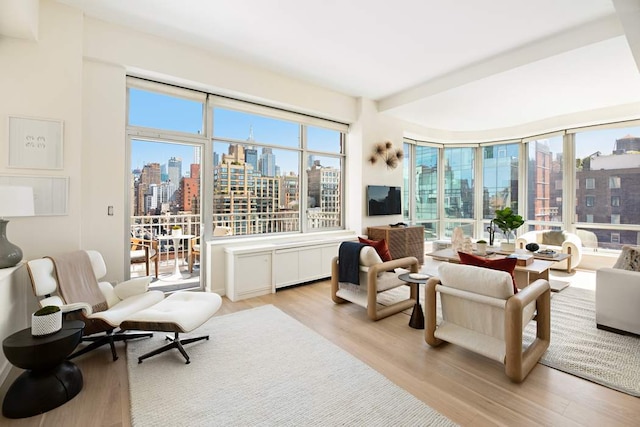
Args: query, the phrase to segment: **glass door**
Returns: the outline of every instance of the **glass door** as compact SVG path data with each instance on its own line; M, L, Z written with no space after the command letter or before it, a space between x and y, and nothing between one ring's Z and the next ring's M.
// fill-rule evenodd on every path
M201 217L202 195L201 187L202 177L201 162L203 148L202 144L133 137L130 140L131 177L130 182L130 277L153 276L151 287L165 291L170 291L193 288L201 288L201 261L200 252L202 245L201 239L203 231Z

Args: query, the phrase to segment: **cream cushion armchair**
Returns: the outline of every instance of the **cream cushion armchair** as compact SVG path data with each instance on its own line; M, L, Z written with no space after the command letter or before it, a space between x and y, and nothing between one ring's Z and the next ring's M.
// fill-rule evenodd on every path
M567 265L567 259L553 264L550 268L554 269L572 271L578 266L582 258L582 243L577 234L571 233L566 231L544 230L535 230L523 234L516 239L516 249L524 249L528 243L537 243L543 248L555 250L561 253L571 254L570 260L571 264Z
M377 299L379 293L407 284L407 282L400 280L397 274L391 271L402 268L414 273L418 273L420 265L415 257L406 257L383 262L372 246L364 246L360 252L359 279L360 285L340 283L338 278L339 274L338 269L339 258L335 257L332 261L331 292L332 300L337 304L351 302L366 308L368 317L372 320L378 320L400 312L414 306L416 299L415 287L411 287L409 299L405 299L388 306L379 306Z
M449 263L442 263L438 269L438 276L428 280L425 293L425 341L432 346L437 346L446 341L478 353L504 364L506 375L514 382L522 382L548 347L550 340L550 286L546 280L539 279L514 295L511 276L505 272L472 266ZM535 315L537 323L537 337L527 348L523 349L523 330ZM442 311L442 322L437 324L436 309L436 295L440 295Z

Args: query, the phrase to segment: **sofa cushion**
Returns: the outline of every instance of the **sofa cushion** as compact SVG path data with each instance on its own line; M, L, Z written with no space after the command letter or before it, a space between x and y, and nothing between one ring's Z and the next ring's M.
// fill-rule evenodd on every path
M387 243L384 239L378 241L366 239L361 237L358 237L360 243L372 246L376 251L382 260L383 261L391 261L392 259Z
M470 265L480 267L507 272L511 275L514 294L518 292L513 272L517 262L517 258L512 258L490 259L485 258L462 252L458 252L459 257L462 264Z
M556 246L562 246L565 240L565 236L563 231L556 231L550 230L542 233L542 244Z
M640 247L636 247L625 245L623 247L619 257L613 267L614 268L632 271L640 271Z

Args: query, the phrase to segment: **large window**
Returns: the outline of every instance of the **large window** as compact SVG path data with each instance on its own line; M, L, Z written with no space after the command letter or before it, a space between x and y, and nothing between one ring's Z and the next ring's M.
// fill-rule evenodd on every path
M618 249L625 244L640 245L640 126L636 120L625 126L606 125L584 129L563 131L543 137L533 138L506 144L494 143L474 144L473 146L406 140L407 151L412 159L404 163L410 170L405 172L405 194L415 198L415 209L410 210L408 220L416 224L433 222L433 239L450 238L452 229L461 226L466 234L476 238L487 237L486 231L489 220L493 218L496 209L510 206L526 218L526 225L518 230L519 234L531 230L555 229L575 232L581 238L583 247L592 250ZM483 188L476 188L481 179Z
M530 230L551 228L552 224L562 222L562 209L564 197L562 183L564 179L562 160L563 146L563 136L555 136L550 138L540 139L528 142L527 177L527 208L526 217L528 221Z
M482 147L483 159L482 163L483 181L483 210L482 217L485 219L493 219L495 216L495 210L507 207L511 207L514 211L518 212L518 187L519 155L520 143L515 144L493 145Z
M128 79L128 134L131 141L131 167L133 176L131 204L132 225L161 222L159 218L136 218L141 217L162 216L163 223L180 222L175 216L190 217L189 234L200 235L200 223L206 224L205 229L213 230L213 235L252 235L286 232L303 232L343 228L343 214L345 145L347 125L296 113L133 78ZM135 231L148 235L154 235L151 229ZM200 221L201 214L206 214L210 218ZM216 233L216 226L226 232Z
M474 206L475 152L475 147L444 147L444 213L446 224L445 236L450 236L454 227L461 226L467 235L473 235ZM466 219L472 221L446 221L452 219Z
M438 161L440 149L436 147L419 145L415 147L415 157L416 161L415 166L415 214L416 224L425 226L426 239L434 239L437 237L438 203L438 192L439 188L438 177Z
M228 108L214 107L213 112L213 222L217 225L231 228L235 235L309 231L342 227L343 168L344 134L340 131Z
M589 233L590 238L597 241L596 247L607 249L618 249L625 244L637 245L640 240L640 232L636 229L640 222L640 126L581 131L575 133L576 172L574 180L586 182L585 189L576 188L576 221L584 233ZM591 227L585 224L596 224Z

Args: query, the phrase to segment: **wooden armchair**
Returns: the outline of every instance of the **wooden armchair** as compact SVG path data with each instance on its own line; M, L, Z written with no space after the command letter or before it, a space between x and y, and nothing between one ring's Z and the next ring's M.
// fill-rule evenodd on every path
M438 278L432 278L426 283L425 302L425 341L432 346L437 346L446 341L468 349L505 364L505 373L514 383L523 381L549 346L550 340L550 287L548 281L539 279L514 295L511 277L508 273L474 266L444 263L438 267ZM523 348L523 329L535 317L537 325L537 337L527 348ZM438 325L436 321L436 294L440 295L443 321Z
M196 257L199 261L200 259L200 236L198 236L191 239L190 246L191 248L188 260L189 272L193 274L193 267Z
M368 317L372 320L378 320L400 312L414 306L417 301L415 287L411 287L409 299L402 300L388 306L378 305L377 298L379 293L408 284L398 278L398 274L391 272L396 268L404 268L416 274L419 270L420 266L416 257L407 257L383 262L372 246L365 246L360 253L360 263L359 267L360 285L339 282L339 256L332 259L331 294L332 300L337 304L351 302L366 308Z
M157 279L159 272L159 259L158 242L155 240L146 240L141 238L137 238L131 237L130 260L131 264L145 263L146 271L146 275L150 276L150 262L153 261L155 268L155 276Z

